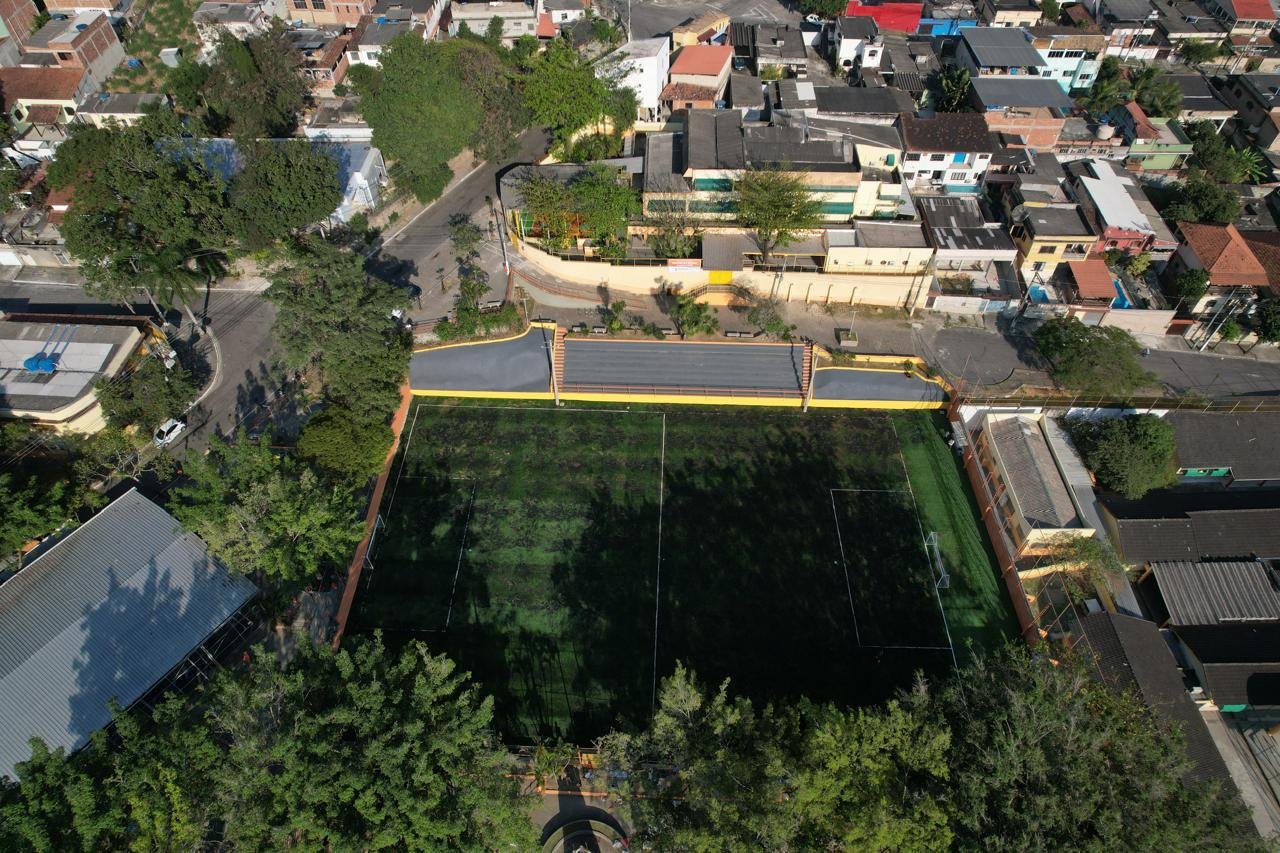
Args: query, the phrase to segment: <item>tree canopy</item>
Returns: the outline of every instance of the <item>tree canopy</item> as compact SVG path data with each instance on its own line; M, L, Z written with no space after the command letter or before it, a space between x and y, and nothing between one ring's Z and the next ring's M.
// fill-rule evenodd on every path
M1149 413L1094 420L1078 418L1069 422L1070 432L1090 468L1103 486L1132 500L1140 499L1150 490L1170 485L1176 480L1175 444L1172 426L1163 418Z
M0 514L0 561L6 560L31 540L44 536L52 532L68 518L69 513L65 497L67 490L64 484L59 482L46 486L31 480L22 480L8 472L0 475L0 507L4 507L4 512Z
M1050 318L1033 333L1038 351L1051 363L1051 376L1064 389L1087 396L1121 398L1154 381L1155 377L1140 366L1138 355L1141 348L1129 333L1117 327L1086 326L1078 318Z
M1194 152L1189 163L1202 170L1211 178L1220 183L1239 183L1259 180L1267 173L1262 160L1254 148L1231 146L1219 133L1216 127L1209 121L1196 121L1188 123L1185 129L1193 144Z
M966 68L954 66L942 70L936 77L937 95L935 105L937 111L947 113L971 112L972 108L968 102L971 85L970 71Z
M170 509L184 526L196 533L231 570L268 579L275 583L299 585L317 576L321 570L342 567L364 532L356 516L356 501L343 487L325 484L315 473L298 465L293 459L276 455L267 445L250 441L242 435L233 443L214 437L207 456L189 456L185 465L190 482L174 489L175 503Z
M620 85L609 75L597 76L596 67L566 40L558 39L551 42L545 51L532 62L526 87L526 98L533 117L540 123L549 127L557 144L564 145L575 132L607 119L612 126L613 133L618 134L631 127L636 118L636 102L633 90Z
M775 249L789 245L798 239L801 233L818 227L821 222L821 203L814 197L800 174L780 167L751 168L740 173L734 185L737 196L737 220L745 228L753 232L754 240L766 264Z
M229 196L235 231L242 244L249 249L259 249L273 244L296 230L328 218L337 208L342 199L337 155L303 140L292 140L284 142L250 142L244 168L231 180Z
M1191 169L1182 183L1178 184L1171 201L1161 212L1164 218L1173 222L1179 221L1224 224L1232 222L1240 213L1241 207L1240 198L1202 170Z
M272 333L282 349L284 363L289 369L312 371L322 384L324 398L346 409L350 417L384 423L399 404L400 388L407 374L411 342L401 326L390 318L392 310L407 308L408 300L403 291L365 273L361 256L310 237L297 244L292 260L273 274L265 296L278 308Z
M492 705L446 657L432 655L420 642L410 642L398 653L387 652L380 639L350 639L338 653L303 642L286 670L264 649L256 649L249 664L220 674L192 706L170 696L151 715L116 713L117 744L110 747L102 734L71 758L34 742L32 759L18 766L19 785L0 784L0 846L7 850L185 850L200 846L211 835L243 850L526 849L536 847L536 834L516 781L506 777L508 757L491 733Z
M142 433L149 434L170 418L181 414L195 399L198 390L189 373L179 363L168 369L158 357L147 357L131 372L124 376L111 379L100 379L95 385L95 391L108 423L117 428L136 425Z
M308 93L308 86L299 69L302 57L289 40L287 27L282 20L274 19L271 28L242 42L225 29L219 37L215 54L203 82L199 87L200 98L206 104L209 124L216 132L227 132L242 141L287 137L293 134ZM184 78L184 98L192 98L185 91L191 80ZM186 72L192 81L196 72Z

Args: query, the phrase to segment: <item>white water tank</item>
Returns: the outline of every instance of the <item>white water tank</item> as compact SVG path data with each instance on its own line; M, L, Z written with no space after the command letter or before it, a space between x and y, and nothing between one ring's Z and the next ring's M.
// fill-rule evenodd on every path
M1095 135L1098 140L1108 140L1114 137L1116 130L1114 126L1107 124L1100 124L1095 131Z

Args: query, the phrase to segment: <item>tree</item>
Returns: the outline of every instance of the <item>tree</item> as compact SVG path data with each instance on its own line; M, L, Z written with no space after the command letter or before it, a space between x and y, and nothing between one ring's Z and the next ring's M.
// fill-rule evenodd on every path
M1038 351L1051 363L1051 374L1057 384L1074 393L1094 397L1122 398L1155 380L1154 376L1143 369L1138 362L1139 345L1127 331L1116 327L1085 326L1078 318L1050 318L1033 333Z
M594 65L563 38L551 42L546 49L533 63L525 87L526 103L536 121L550 128L556 144L563 147L576 132L593 124L600 125L604 117L612 121L614 133L620 133L634 124L636 113L635 94L611 79L597 77Z
M185 468L191 482L174 490L177 500L171 511L185 527L197 534L230 569L248 575L257 575L279 583L302 583L316 576L320 570L344 565L363 533L352 495L341 487L324 485L312 470L300 469L293 460L275 455L269 447L242 438L231 444L215 437L206 457L188 457Z
M949 683L932 702L951 731L947 804L957 848L1008 851L1053 849L1148 850L1185 847L1191 838L1200 849L1255 849L1259 846L1241 835L1240 824L1247 821L1237 798L1217 785L1193 781L1184 774L1189 765L1180 733L1155 719L1135 693L1108 686L1087 671L1083 662L1059 655L1034 655L1024 647L1012 646L1000 655L979 661Z
M806 14L816 14L825 19L834 19L844 14L847 4L838 0L800 0L799 5L800 11Z
M1280 342L1280 300L1274 299L1268 299L1259 306L1255 320L1255 331L1260 341L1271 343Z
M57 851L68 850L89 851L119 849L125 838L126 815L113 790L101 783L109 770L109 753L103 732L97 732L86 747L73 757L68 757L62 749L51 750L40 739L31 739L31 757L15 766L17 785L0 776L0 848L7 850Z
M1210 279L1208 272L1202 269L1192 268L1181 271L1174 279L1173 288L1175 293L1188 309L1197 304L1207 291Z
M17 552L29 541L49 534L67 520L69 514L65 498L66 488L64 482L56 482L46 486L31 482L18 482L12 474L0 474L0 507L4 507L4 512L0 514L0 562L4 561Z
M639 211L639 201L632 187L620 183L618 170L598 163L576 178L570 186L573 204L581 233L601 246L615 246L625 253L625 242L628 224L632 215Z
M700 334L710 334L719 329L719 321L713 309L704 303L698 302L695 297L685 294L678 294L671 310L670 315L683 337Z
M569 187L559 180L547 174L535 172L520 184L525 209L531 217L533 228L538 231L544 244L548 249L555 250L566 247L574 226L575 216L575 200Z
M1147 65L1130 74L1128 81L1128 98L1137 102L1144 112L1150 117L1174 117L1180 112L1182 104L1182 93L1176 83L1166 77L1163 70L1154 66Z
M891 701L884 709L852 710L814 706L803 700L758 708L743 697L730 695L728 681L712 692L701 688L693 674L677 663L675 672L663 681L654 718L647 729L635 735L612 734L601 742L601 762L609 771L624 770L628 781L614 791L625 801L638 840L645 849L674 850L762 849L779 850L901 850L946 849L950 838L946 812L932 787L946 777L949 739L945 728L927 719L926 710Z
M170 418L182 413L196 397L197 389L189 373L180 364L168 369L157 357L146 357L131 373L116 379L100 379L95 384L95 391L107 421L111 426L122 429L135 424L142 433L149 434Z
M206 108L204 90L210 75L210 66L192 59L184 57L178 66L170 70L166 77L167 88L177 106L182 110L191 114L201 114Z
M340 406L331 406L309 420L302 430L297 443L298 454L323 470L349 483L356 489L381 468L394 436L388 424L359 416Z
M253 36L242 42L225 29L219 37L216 52L203 88L203 97L210 110L210 122L216 129L225 129L241 141L290 137L293 133L308 93L308 86L300 72L301 56L289 40L287 27L278 18L267 31Z
M647 239L648 245L659 258L687 258L695 256L701 242L701 230L698 226L697 219L682 207L680 210L659 212L648 216L646 222L653 230Z
M1229 318L1220 325L1218 332L1221 340L1228 342L1236 341L1243 336L1244 332L1238 321L1233 318Z
M384 424L399 405L401 387L407 374L411 342L403 328L389 317L394 309L408 307L405 293L365 273L361 256L310 237L298 243L292 261L274 274L265 295L278 308L272 332L283 351L283 360L288 369L313 371L320 381L325 399L343 406L351 415Z
M460 261L469 260L479 255L479 248L484 236L482 231L467 214L455 214L449 218L450 239L456 256Z
M1194 66L1208 61L1220 55L1221 43L1212 43L1198 39L1189 39L1181 42L1178 53L1183 62Z
M747 313L747 320L762 332L779 340L790 341L797 327L793 324L788 324L783 316L780 301L774 298L762 298L756 300Z
M1256 148L1252 147L1231 148L1228 155L1234 176L1239 180L1235 182L1251 182L1255 183L1263 181L1271 171L1271 167L1264 160Z
M1161 417L1149 413L1122 417L1091 420L1076 418L1069 421L1068 425L1073 439L1103 486L1132 500L1140 499L1150 490L1170 485L1176 480L1175 446L1172 426Z
M482 107L478 123L467 145L480 158L496 162L510 160L516 152L520 132L530 124L531 116L524 99L525 88L523 76L510 66L516 56L484 44L460 39L443 42L442 48L454 76Z
M780 167L751 168L741 173L735 182L737 197L737 220L743 227L753 231L754 240L762 255L762 260L767 264L774 249L789 245L799 238L800 233L817 228L821 222L821 203L814 197L800 174Z
M225 182L207 163L198 144L184 137L200 133L199 125L184 126L171 111L148 115L132 126L74 132L47 175L51 187L75 187L75 196L61 229L68 251L80 262L89 292L109 301L131 301L140 286L180 296L204 278L209 265L231 244L226 222Z
M1218 183L1237 183L1260 178L1266 173L1261 158L1253 148L1234 148L1223 139L1213 124L1207 121L1197 121L1187 124L1186 131L1193 144L1194 150L1190 161L1193 166L1202 170Z
M212 692L208 722L224 752L214 777L220 814L225 814L227 838L237 849L526 849L536 847L537 837L517 781L504 776L510 759L492 734L492 704L447 657L432 655L422 643L410 640L398 653L389 653L377 637L349 639L338 652L304 643L287 670L278 669L273 655L259 649L246 674L222 676Z
M1118 78L1103 79L1099 78L1089 90L1080 98L1080 102L1095 116L1103 116L1126 101L1122 81Z
M1124 268L1126 274L1135 279L1141 279L1150 267L1151 261L1151 256L1149 252L1144 251L1134 256L1127 261Z
M1061 15L1061 7L1058 0L1040 0L1040 7L1043 21L1050 25L1056 24Z
M602 309L602 318L605 323L607 333L612 334L617 334L625 329L625 322L624 313L626 306L625 301L620 299L612 302Z
M287 236L293 231L326 219L336 210L341 200L338 160L334 153L302 139L278 143L258 142L242 145L240 152L244 165L231 181L229 197L235 230L244 246L250 249L264 248Z
M358 65L353 67L349 76L361 98L360 111L373 130L373 142L387 158L396 160L395 178L423 203L438 197L453 175L446 163L472 141L481 121L482 105L458 79L451 56L441 42L428 42L410 32L393 39L380 54L380 67Z
M1225 224L1231 222L1239 215L1241 207L1239 198L1201 170L1193 169L1188 174L1184 182L1178 185L1170 203L1161 211L1162 217L1172 222L1180 221Z
M938 95L935 107L938 112L949 113L969 112L973 110L968 105L968 101L971 84L970 71L966 68L955 66L950 66L938 74L937 81Z

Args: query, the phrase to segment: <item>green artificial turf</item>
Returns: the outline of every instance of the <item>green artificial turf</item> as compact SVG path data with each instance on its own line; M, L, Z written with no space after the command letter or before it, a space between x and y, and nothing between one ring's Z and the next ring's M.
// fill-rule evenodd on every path
M682 660L710 684L730 678L736 690L762 700L790 694L854 704L878 701L908 684L915 671L945 672L953 662L920 528L935 530L953 582L941 595L957 642L994 643L1011 625L966 489L930 415L786 410L522 405L424 401L415 404L382 509L385 522L355 603L354 630L384 629L390 639L417 637L454 656L494 696L498 726L511 743L558 737L584 744L613 727L641 726L650 712L655 683Z

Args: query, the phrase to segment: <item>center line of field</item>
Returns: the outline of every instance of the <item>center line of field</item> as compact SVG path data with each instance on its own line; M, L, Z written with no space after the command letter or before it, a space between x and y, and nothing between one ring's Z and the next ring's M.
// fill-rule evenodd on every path
M657 533L657 570L655 580L655 605L653 655L653 680L651 698L651 705L656 709L656 693L658 650L658 631L660 599L661 554L662 542L662 521L664 497L665 453L666 414L664 412L662 422L660 462L659 503L659 513Z
M855 638L859 646L861 645L860 633L852 593L852 589L847 567L847 560L843 543L838 510L834 499L835 489L830 489L830 496L833 512L833 520L835 524L841 557L841 563L845 578L847 591L855 633Z
M478 484L473 483L468 505L466 518L464 522L464 529L461 539L459 550L447 613L445 627L446 631L450 625L452 610L454 605L457 584L460 573L461 563L465 552L470 521L473 512L476 489Z

